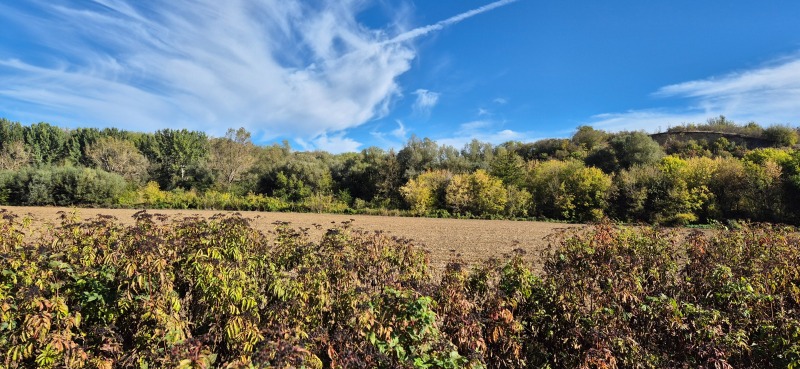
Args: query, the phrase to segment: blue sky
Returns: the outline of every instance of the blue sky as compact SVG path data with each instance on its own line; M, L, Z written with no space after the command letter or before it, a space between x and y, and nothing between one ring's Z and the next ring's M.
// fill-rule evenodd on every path
M602 129L655 131L687 122L700 122L722 114L734 121L797 125L800 120L800 2L794 0L749 1L741 0L566 1L546 0L459 1L361 0L182 0L160 1L122 0L20 0L0 3L0 116L25 123L44 121L67 127L115 127L138 131L153 131L163 128L189 128L220 136L230 127L247 127L259 144L288 139L295 148L337 152L358 150L370 146L401 147L412 134L459 147L473 138L498 143L510 140L530 141L548 137L568 137L578 125L588 124Z

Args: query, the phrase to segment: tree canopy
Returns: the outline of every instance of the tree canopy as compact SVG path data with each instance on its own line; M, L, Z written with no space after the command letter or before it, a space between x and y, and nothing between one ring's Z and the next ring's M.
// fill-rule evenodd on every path
M551 138L530 142L509 141L498 145L473 140L459 148L412 136L399 151L370 147L357 152L339 154L294 151L287 142L265 146L255 145L246 128L230 129L221 137L209 137L205 133L183 129L164 129L151 133L132 132L113 128L61 128L45 123L26 125L0 118L0 203L47 204L85 203L89 197L121 206L198 207L370 212L383 213L390 211L422 216L525 217L588 221L608 216L619 220L674 224L699 223L737 219L800 223L800 152L797 147L798 130L781 124L764 128L752 122L740 126L721 116L702 124L671 127L667 141L640 131L607 132L588 126L578 126L570 138ZM112 201L100 195L83 196L79 192L114 194ZM757 147L748 147L744 136L757 138ZM54 189L71 195L48 196ZM94 181L100 186L90 191L87 183ZM707 131L708 136L686 134Z

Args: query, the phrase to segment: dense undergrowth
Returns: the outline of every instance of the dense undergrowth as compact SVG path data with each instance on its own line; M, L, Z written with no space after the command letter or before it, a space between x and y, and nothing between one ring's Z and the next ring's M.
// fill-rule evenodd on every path
M32 230L29 222L3 210L0 233L0 364L4 367L83 367L87 368L160 367L459 368L641 368L698 367L721 368L782 368L800 365L800 240L793 229L760 224L706 235L697 231L686 239L655 228L624 228L606 223L553 236L541 271L536 271L519 255L473 267L454 260L437 279L433 278L424 253L410 241L354 229L346 223L330 230L320 239L312 239L305 230L278 223L275 231L264 236L239 216L219 216L209 219L171 219L144 212L137 213L135 225L126 226L107 216L81 222L66 214L59 226Z

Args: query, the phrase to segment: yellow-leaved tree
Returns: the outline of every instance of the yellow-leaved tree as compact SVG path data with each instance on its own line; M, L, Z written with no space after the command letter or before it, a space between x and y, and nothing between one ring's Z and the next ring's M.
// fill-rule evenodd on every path
M410 179L406 184L400 188L400 192L413 214L418 215L425 215L438 208L443 208L445 190L454 177L449 171L442 170L436 171L428 171L415 178Z
M464 214L468 213L481 216L494 215L501 214L505 209L507 201L507 192L501 180L490 175L484 170L478 170L471 174L464 174L454 176L447 187L446 192L446 202L448 207L455 213Z

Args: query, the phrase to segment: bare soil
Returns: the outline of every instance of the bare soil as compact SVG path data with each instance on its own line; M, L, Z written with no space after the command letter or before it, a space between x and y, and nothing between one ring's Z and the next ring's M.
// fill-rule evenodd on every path
M288 222L295 228L308 228L312 237L318 237L327 229L351 220L353 228L375 231L383 231L390 235L413 240L421 248L429 252L431 265L435 271L442 271L447 262L457 257L468 263L479 263L492 258L501 258L519 249L525 253L524 257L540 268L541 252L548 247L547 236L569 227L584 227L579 225L526 221L445 219L328 214L255 212L238 212L244 217L250 220L252 226L266 234L275 229L275 222ZM35 224L59 224L60 212L76 212L78 217L82 219L94 218L98 215L112 215L125 225L134 223L133 215L140 209L113 209L38 207L23 207L3 206L2 208L21 216L28 216L33 219ZM202 210L166 210L159 209L147 211L154 214L164 214L174 218L192 216L209 217L216 214L233 212ZM315 225L321 225L321 230L316 229Z

